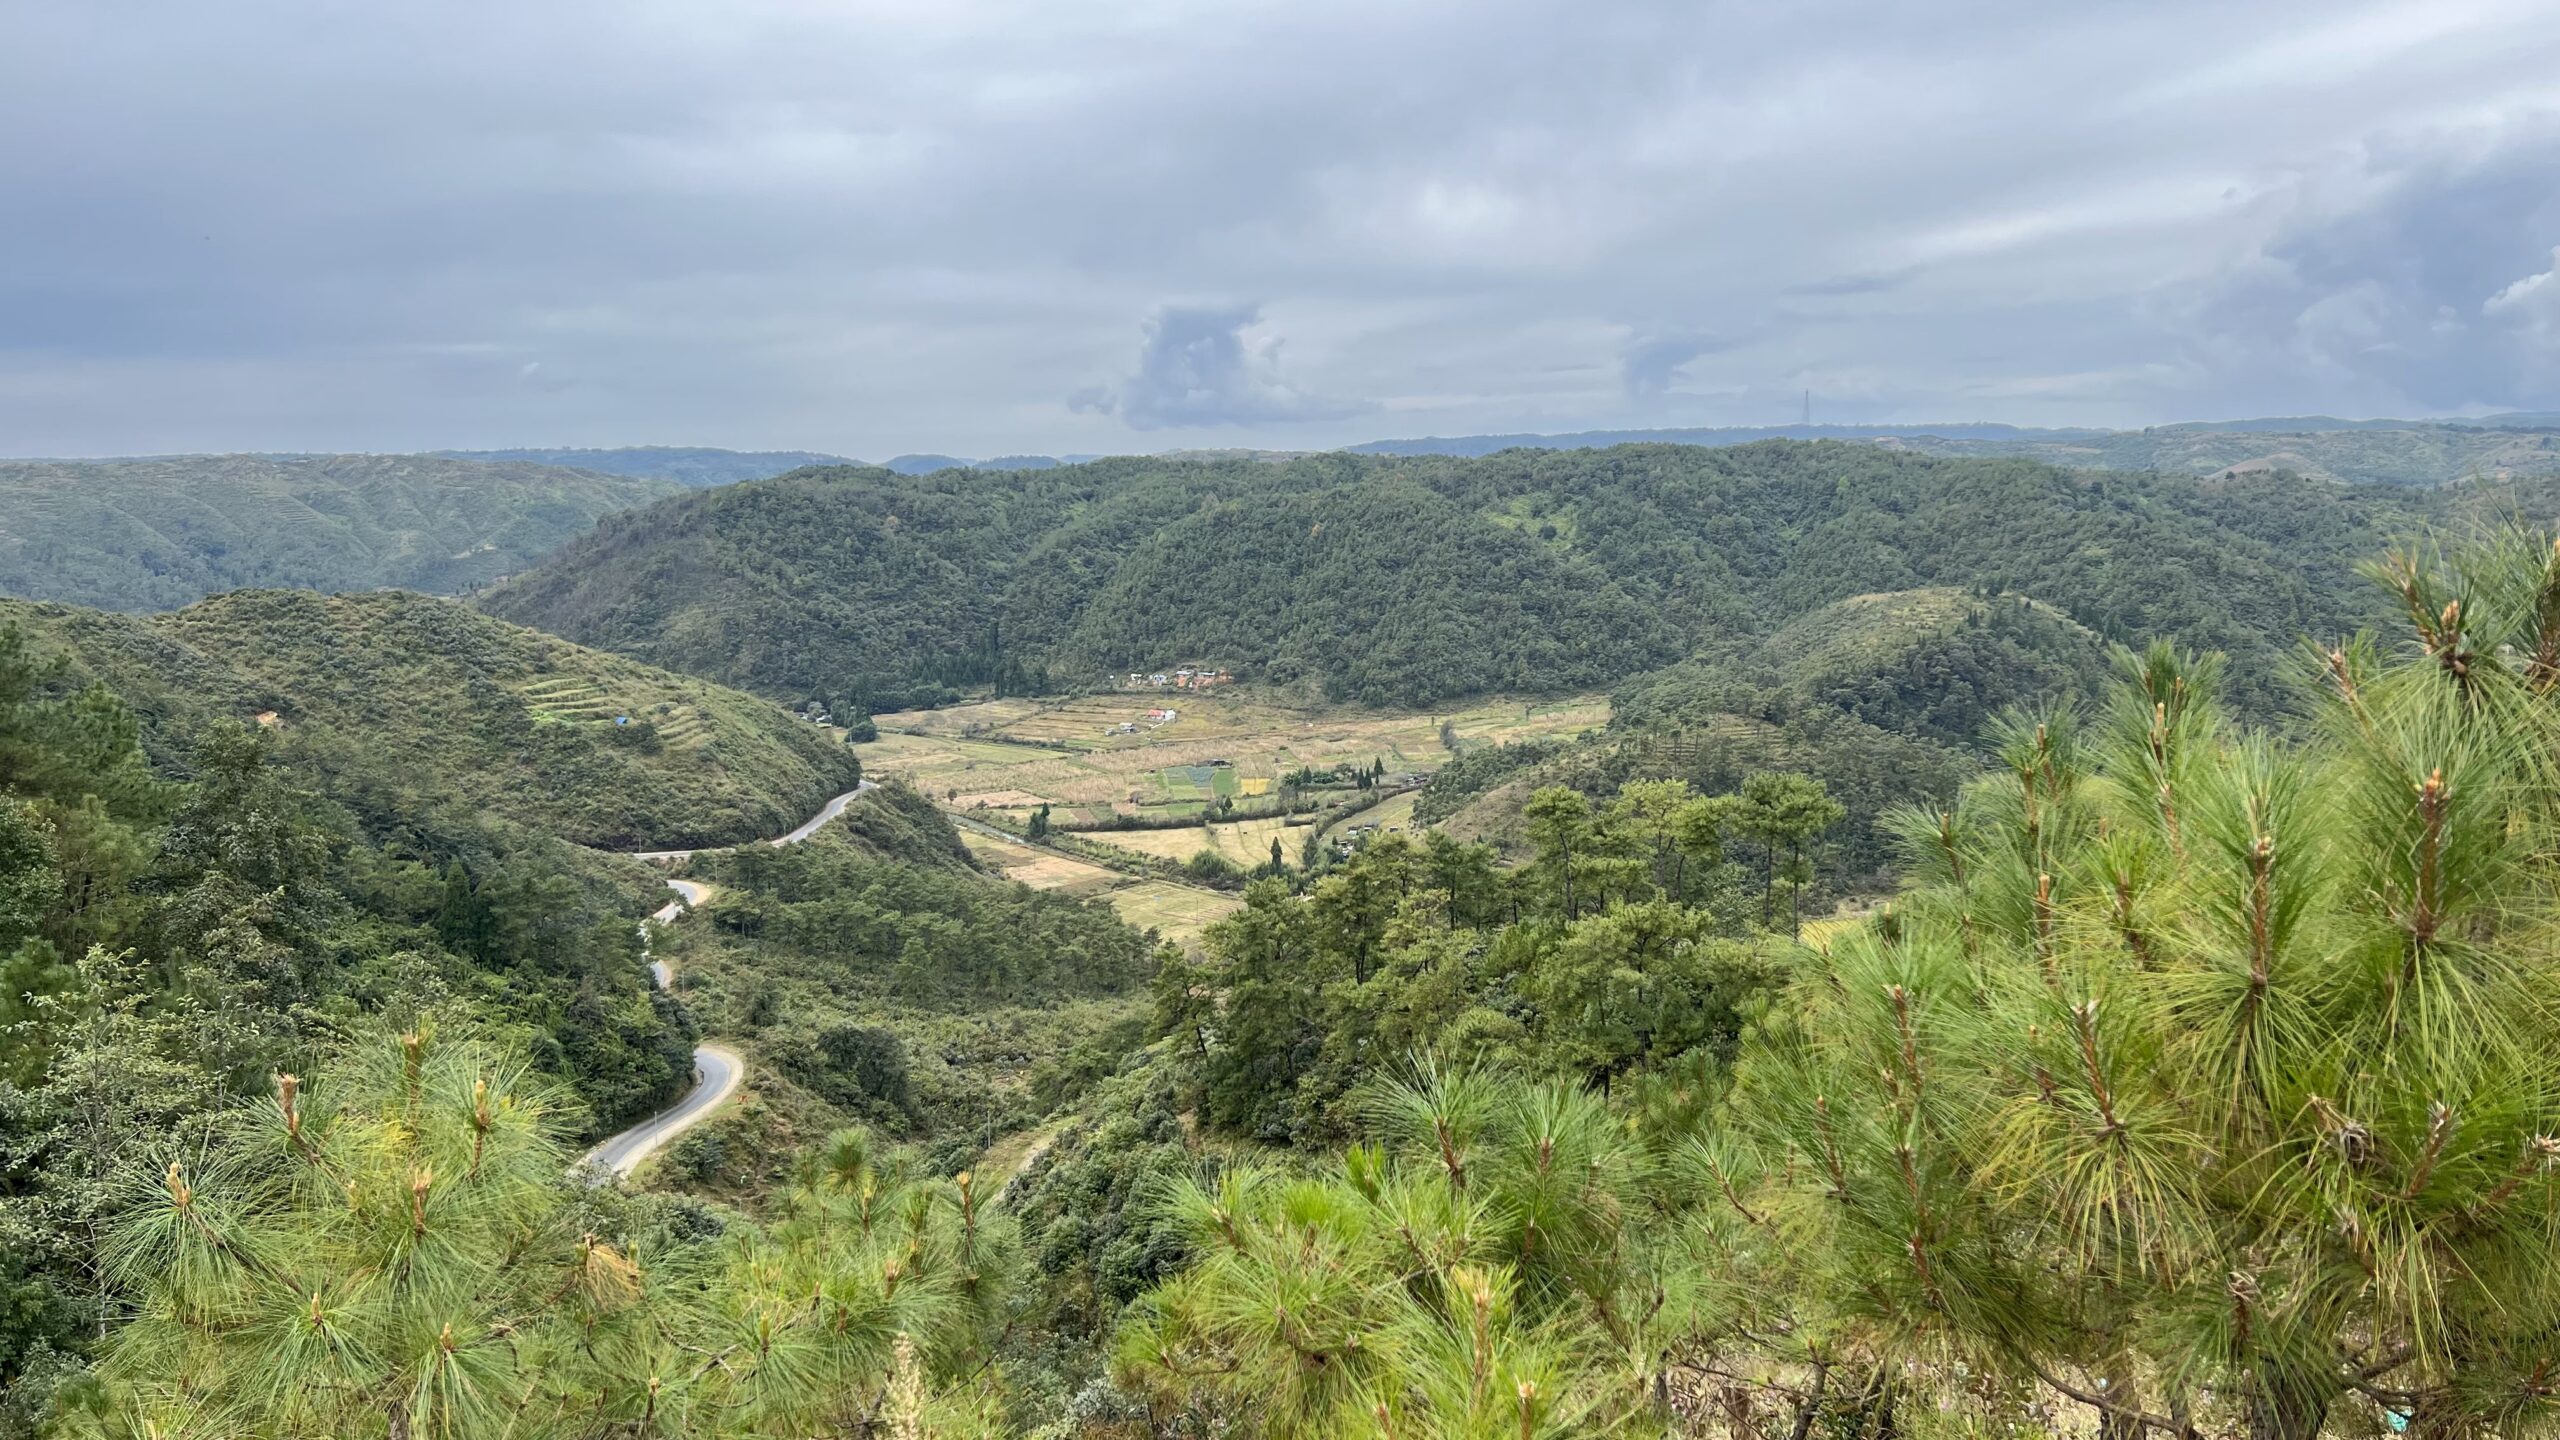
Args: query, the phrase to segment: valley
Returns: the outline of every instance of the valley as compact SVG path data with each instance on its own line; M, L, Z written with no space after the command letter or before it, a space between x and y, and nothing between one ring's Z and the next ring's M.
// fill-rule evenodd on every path
M791 1392L802 1418L885 1393L834 1327L865 1306L936 1336L935 1382L1007 1433L1127 1439L1244 1433L1293 1369L1258 1320L1270 1285L1315 1297L1306 1341L1384 1384L1395 1366L1336 1340L1390 1333L1463 1344L1389 1235L1494 1257L1527 1321L1484 1300L1485 1334L1538 1361L1571 1408L1631 1440L1718 1394L1679 1366L1729 1363L1759 1428L1873 1427L1881 1404L1957 1406L2017 1426L2032 1388L1983 1398L1921 1361L1876 1397L1803 1388L1826 1358L1795 1339L1882 1294L1917 1313L1944 1279L2033 1292L2067 1256L1990 1254L2075 1201L1997 1169L2012 1144L2074 1166L2124 1072L2182 1128L2145 1139L2209 1176L2182 1136L2214 1132L2170 1057L2213 1033L2181 1007L2232 974L2229 893L2306 896L2267 984L2343 986L2334 955L2389 946L2406 840L2360 832L2450 784L2510 797L2439 821L2479 854L2526 844L2537 791L2504 761L2537 736L2541 603L2489 606L2455 639L2463 595L2545 596L2560 584L2538 531L2353 569L2405 527L2546 505L2534 486L2407 491L2257 472L2204 482L1881 449L1783 444L1419 457L1101 462L1019 472L819 469L696 489L624 514L471 601L398 590L235 590L154 614L0 600L0 966L0 1064L34 1084L28 1194L143 1247L180 1197L347 1249L436 1226L493 1154L544 1233L592 1236L539 1261L570 1274L662 1247L844 1374ZM184 1127L300 1125L348 1090L375 1098L223 1168L175 1170L134 1203L99 1182ZM2317 1247L2334 1227L2185 1182L2172 1206ZM79 1141L78 1076L156 1075L155 1106ZM2543 1177L2482 1162L2439 1200L2405 1174L2388 1186L2472 1215ZM160 1383L131 1324L82 1358L113 1386ZM76 1318L85 1230L62 1228L35 1266ZM701 1310L609 1295L680 1344L725 1344ZM2237 820L2289 839L2251 891L2230 889ZM2539 860L2500 859L2501 915L2538 914ZM2385 1049L2390 1023L2347 986L2316 1002ZM607 1356L561 1364L588 1396L631 1383ZM2437 711L2443 675L2515 695ZM1871 1376L1904 1350L1889 1328L1852 1342ZM437 1117L376 1132L373 1117L433 1093ZM2505 1002L2467 1023L2531 1031L2537 1011ZM2445 762L2442 733L2519 725ZM356 1179L305 1205L297 1165ZM716 454L619 458L719 477ZM1949 1228L1890 1232L1912 1194ZM212 1260L240 1304L273 1283ZM779 1301L762 1257L805 1268ZM553 1325L500 1294L511 1329ZM1607 1323L1650 1305L1663 1331Z

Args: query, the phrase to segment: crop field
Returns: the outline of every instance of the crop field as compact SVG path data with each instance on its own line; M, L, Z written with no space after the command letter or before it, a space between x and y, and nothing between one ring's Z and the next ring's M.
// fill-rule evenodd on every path
M1835 914L1818 918L1808 917L1802 921L1798 937L1805 946L1827 951L1834 943L1857 930L1873 918L1878 908L1875 901L1852 901L1843 904Z
M518 687L518 693L535 723L611 723L620 715L652 724L664 745L697 748L706 740L710 726L695 707L660 698L638 689L623 691L592 676L541 676Z
M1049 802L1062 823L1096 819L1113 812L1190 815L1221 798L1243 799L1271 793L1280 778L1296 770L1383 762L1390 775L1431 770L1449 759L1443 728L1464 747L1571 735L1606 724L1608 701L1597 696L1535 701L1487 700L1440 713L1291 709L1232 692L1115 694L1063 701L1005 699L943 709L880 715L881 738L856 749L873 775L902 777L949 806L1016 811ZM1174 710L1171 721L1148 721L1149 710ZM1134 724L1136 733L1107 733Z
M1244 869L1269 861L1272 839L1279 838L1286 862L1296 864L1300 846L1309 826L1289 826L1283 818L1269 817L1204 826L1166 829L1086 832L1081 838L1135 853L1184 862L1206 848Z
M963 829L959 832L965 844L980 863L1012 880L1041 889L1095 894L1125 883L1128 878L1115 870L1035 846L997 838L975 830Z
M1109 898L1126 922L1139 929L1155 928L1164 938L1181 943L1195 939L1208 925L1241 906L1241 899L1235 895L1151 880L1112 892Z
M1240 906L1240 899L1231 894L1157 880L1139 881L1107 867L1023 843L962 828L960 836L980 863L1008 879L1034 887L1105 899L1136 929L1155 929L1164 939L1187 944L1212 922Z

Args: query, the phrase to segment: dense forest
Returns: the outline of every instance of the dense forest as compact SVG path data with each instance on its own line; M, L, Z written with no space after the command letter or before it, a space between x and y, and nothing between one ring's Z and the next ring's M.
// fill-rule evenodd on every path
M1935 587L2026 595L2110 642L2164 636L2262 663L2305 634L2331 637L2379 615L2351 565L2408 525L2548 503L2547 487L2359 488L2275 473L2218 480L2073 471L2025 461L1937 458L1856 445L1776 442L1718 450L1665 446L1504 453L1482 458L1314 456L1287 462L1125 459L1008 474L820 469L678 498L617 518L484 599L494 614L782 699L869 710L935 703L970 685L1013 691L1094 686L1113 673L1198 660L1363 704L1422 705L1483 690L1589 688L1774 631L1851 595ZM2267 664L2247 664L2233 701L2254 714L2280 701Z
M860 768L844 745L767 702L508 625L452 601L394 592L336 596L273 591L231 593L170 614L142 617L0 601L0 616L122 696L139 717L145 749L172 758L187 736L211 720L262 717L281 757L375 826L395 826L423 813L484 814L587 845L628 850L729 842L783 831L853 784Z
M0 461L0 595L128 611L167 610L219 592L252 586L345 591L395 586L455 594L525 568L605 515L646 503L680 488L669 481L532 464L424 456L233 455L85 461Z

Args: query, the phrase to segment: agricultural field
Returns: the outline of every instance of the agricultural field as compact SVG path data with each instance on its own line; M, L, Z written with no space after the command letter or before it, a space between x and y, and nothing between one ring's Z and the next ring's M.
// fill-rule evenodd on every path
M980 863L1010 879L1039 889L1098 894L1128 882L1129 877L1109 868L1040 847L964 828L959 832L964 843Z
M1107 899L1129 925L1142 930L1153 928L1166 940L1187 944L1209 924L1241 905L1233 894L1158 880L1139 880L1115 870L1054 851L962 827L961 838L981 864L1010 880L1039 888Z
M1325 829L1323 839L1327 844L1358 827L1374 827L1382 832L1390 829L1410 831L1413 827L1413 814L1419 793L1410 791L1392 797L1377 805L1344 817Z
M877 715L881 739L856 747L869 773L906 779L950 808L1023 814L1045 802L1061 825L1091 824L1118 812L1170 817L1199 814L1224 797L1243 803L1268 794L1294 770L1383 762L1390 775L1430 771L1448 759L1444 732L1463 747L1571 735L1606 725L1609 704L1600 696L1535 701L1486 700L1438 713L1293 709L1229 690L1202 694L1147 692L1044 701L1014 698L941 709ZM1204 847L1197 832L1181 832L1181 859ZM1172 719L1151 718L1150 712L1172 711Z
M1276 816L1202 826L1163 829L1087 832L1083 838L1132 853L1183 862L1207 848L1238 867L1247 869L1269 861L1273 839L1279 839L1285 862L1295 865L1303 839L1311 830L1306 824L1293 826Z
M1168 940L1187 943L1213 922L1240 907L1242 900L1237 895L1159 881L1148 881L1112 892L1109 898L1126 922L1139 929L1153 928Z

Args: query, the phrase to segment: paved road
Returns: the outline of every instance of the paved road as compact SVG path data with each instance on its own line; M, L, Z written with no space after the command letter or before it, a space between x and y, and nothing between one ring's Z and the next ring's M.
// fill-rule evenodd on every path
M705 1044L694 1050L696 1083L673 1107L606 1140L587 1153L581 1163L599 1167L600 1178L628 1178L645 1159L701 1121L734 1096L745 1076L743 1057L725 1045Z
M699 907L711 894L711 887L701 882L670 878L665 883L680 896L652 913L649 919L660 924L674 924L688 908ZM668 989L672 983L672 968L664 961L652 958L648 964L658 989ZM645 949L649 931L644 923L641 930Z
M629 1177L645 1159L706 1118L736 1093L746 1073L742 1056L726 1046L705 1043L695 1049L695 1084L671 1108L598 1144L583 1157L581 1167L594 1167L598 1181ZM814 817L768 844L778 847L806 841L875 783L864 779L855 788L828 801ZM670 879L665 883L680 896L651 914L651 921L670 925L709 895L710 887L694 880ZM667 963L653 958L648 962L656 985L663 990L672 984L672 972ZM694 850L639 852L634 858L649 860L680 860L692 857ZM649 930L643 924L644 943Z
M841 815L847 805L861 794L875 787L875 782L866 779L858 783L855 789L832 798L810 819L786 834L766 841L769 845L779 847L806 841L826 824ZM631 853L632 857L646 861L685 860L698 853L699 849L676 849Z

